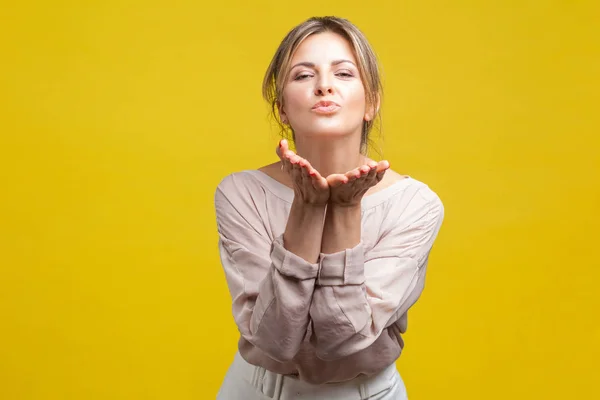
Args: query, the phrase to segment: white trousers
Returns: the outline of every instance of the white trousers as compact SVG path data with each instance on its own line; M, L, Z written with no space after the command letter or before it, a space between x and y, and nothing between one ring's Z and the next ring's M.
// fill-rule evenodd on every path
M277 374L260 367L254 366L246 362L237 351L231 366L227 372L221 387L217 395L217 400L341 400L407 400L406 389L394 363L372 377L360 377L346 382L317 385L301 381L296 377Z

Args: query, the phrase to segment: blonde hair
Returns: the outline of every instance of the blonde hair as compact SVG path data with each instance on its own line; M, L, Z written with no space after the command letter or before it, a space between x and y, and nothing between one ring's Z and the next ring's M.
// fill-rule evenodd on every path
M281 122L277 108L283 104L283 87L289 76L289 70L292 57L295 51L308 36L325 32L330 32L338 34L346 39L350 44L355 54L361 79L365 89L365 98L367 107L372 107L375 111L374 118L368 121L364 121L361 136L361 152L366 154L370 137L370 133L378 119L378 129L381 133L381 116L378 105L382 97L383 92L376 55L364 35L356 26L346 19L330 16L324 17L313 17L293 28L285 37L280 44L265 74L262 87L263 98L270 104L272 115L279 126L283 135L287 137L287 127ZM294 133L291 129L292 136L294 140Z

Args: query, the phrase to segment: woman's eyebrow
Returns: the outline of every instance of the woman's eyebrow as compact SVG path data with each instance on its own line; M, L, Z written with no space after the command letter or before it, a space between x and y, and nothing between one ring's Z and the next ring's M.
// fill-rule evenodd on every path
M356 64L350 60L344 59L338 59L340 60L336 60L332 61L331 65L334 66L343 63L350 63L354 65L356 68ZM299 66L304 66L312 68L316 67L315 66L315 64L311 62L300 62L296 64L290 69L292 69Z

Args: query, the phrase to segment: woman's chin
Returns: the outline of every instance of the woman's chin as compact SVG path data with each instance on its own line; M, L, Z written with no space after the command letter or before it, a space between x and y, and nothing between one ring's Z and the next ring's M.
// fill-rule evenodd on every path
M360 132L360 129L357 130L356 128L341 126L339 124L333 125L321 124L311 126L304 130L300 130L295 134L298 136L304 136L314 138L328 138L345 137L352 134L354 132Z

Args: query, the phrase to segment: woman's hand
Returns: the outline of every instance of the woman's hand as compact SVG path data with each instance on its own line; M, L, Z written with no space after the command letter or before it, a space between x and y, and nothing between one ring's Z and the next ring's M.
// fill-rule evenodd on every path
M297 155L288 148L288 144L286 140L281 140L279 146L276 151L281 160L283 170L289 174L293 182L295 194L295 199L305 204L318 205L325 205L329 202L330 190L327 180L321 176L317 170L312 167L308 161Z
M367 164L352 170L344 174L333 174L327 177L326 180L330 188L330 194L329 203L333 205L344 206L360 206L362 198L369 188L377 184L383 177L386 171L390 166L389 162L384 160L379 162L371 161Z

